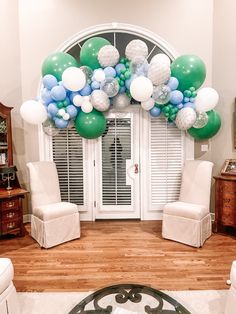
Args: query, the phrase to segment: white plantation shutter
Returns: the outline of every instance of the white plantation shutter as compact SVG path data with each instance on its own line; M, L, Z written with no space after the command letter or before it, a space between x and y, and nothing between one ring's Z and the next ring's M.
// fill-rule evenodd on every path
M56 164L57 169L58 173L61 193L61 197L63 201L68 201L80 205L84 205L84 182L83 159L83 143L82 139L73 127L69 129L61 129L57 136L53 136L52 141L53 159Z
M161 209L164 204L177 200L179 195L181 180L181 172L183 160L183 134L175 125L167 122L164 117L159 117L157 118L151 117L150 136L150 153L151 165L150 169L151 187L151 203L153 208Z
M131 205L131 186L126 184L126 160L131 158L131 118L107 118L107 124L108 130L106 134L102 137L102 205Z

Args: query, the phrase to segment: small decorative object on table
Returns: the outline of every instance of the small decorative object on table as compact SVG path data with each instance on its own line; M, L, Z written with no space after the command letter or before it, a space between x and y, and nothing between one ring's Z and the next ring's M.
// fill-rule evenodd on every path
M5 182L7 181L7 185L6 190L11 190L12 188L10 184L10 181L14 181L16 177L16 173L17 169L16 166L10 166L8 167L0 167L0 172L2 181Z
M221 171L221 175L236 175L236 159L226 159L224 163L223 167Z

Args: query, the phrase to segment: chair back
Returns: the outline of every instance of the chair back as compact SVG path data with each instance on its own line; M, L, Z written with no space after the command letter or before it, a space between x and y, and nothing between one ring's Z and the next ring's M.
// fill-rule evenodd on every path
M208 161L194 160L186 161L184 166L181 185L180 196L179 200L183 202L204 205L209 209L210 199L211 183L213 163Z
M30 162L26 164L29 170L30 186L31 194L32 208L33 213L36 206L46 205L58 202L61 202L60 188L59 184L58 175L55 163L50 161L41 161L37 162Z

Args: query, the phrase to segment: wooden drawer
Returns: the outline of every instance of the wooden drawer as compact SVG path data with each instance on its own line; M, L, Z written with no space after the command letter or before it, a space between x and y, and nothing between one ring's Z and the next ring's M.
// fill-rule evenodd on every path
M11 231L20 227L21 226L21 222L20 219L14 219L16 220L12 220L7 222L2 223L1 228L2 235L4 233L7 233Z
M8 211L10 209L18 209L19 207L19 198L9 198L11 199L6 199L1 202L1 207L2 211Z
M2 222L14 220L18 219L20 216L20 211L17 209L9 209L11 210L3 211L1 216Z

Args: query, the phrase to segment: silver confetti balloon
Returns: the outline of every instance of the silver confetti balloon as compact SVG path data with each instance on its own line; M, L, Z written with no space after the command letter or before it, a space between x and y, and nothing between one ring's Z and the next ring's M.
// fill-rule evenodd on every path
M208 122L208 116L206 112L199 112L201 113L197 113L197 117L195 123L194 122L193 127L199 129L199 128L203 128Z
M136 74L138 76L147 76L149 66L148 62L145 57L141 56L136 56L138 57L134 57L134 58L130 63L130 70L132 74Z
M93 74L93 71L90 67L86 66L81 66L80 69L82 70L86 77L86 81L89 83L91 82Z
M118 81L115 78L109 77L102 82L100 88L106 93L108 97L113 97L117 95L119 91L119 85Z
M113 99L113 107L117 110L122 110L129 106L130 102L130 98L125 94L120 94L116 95Z
M42 123L44 133L50 136L56 136L60 131L60 129L55 127L55 126L54 122L50 119L48 118L44 123L43 121L43 125Z
M167 104L171 97L171 89L167 86L163 84L160 85L155 87L154 88L153 92L152 97L155 101L158 104L162 105Z

